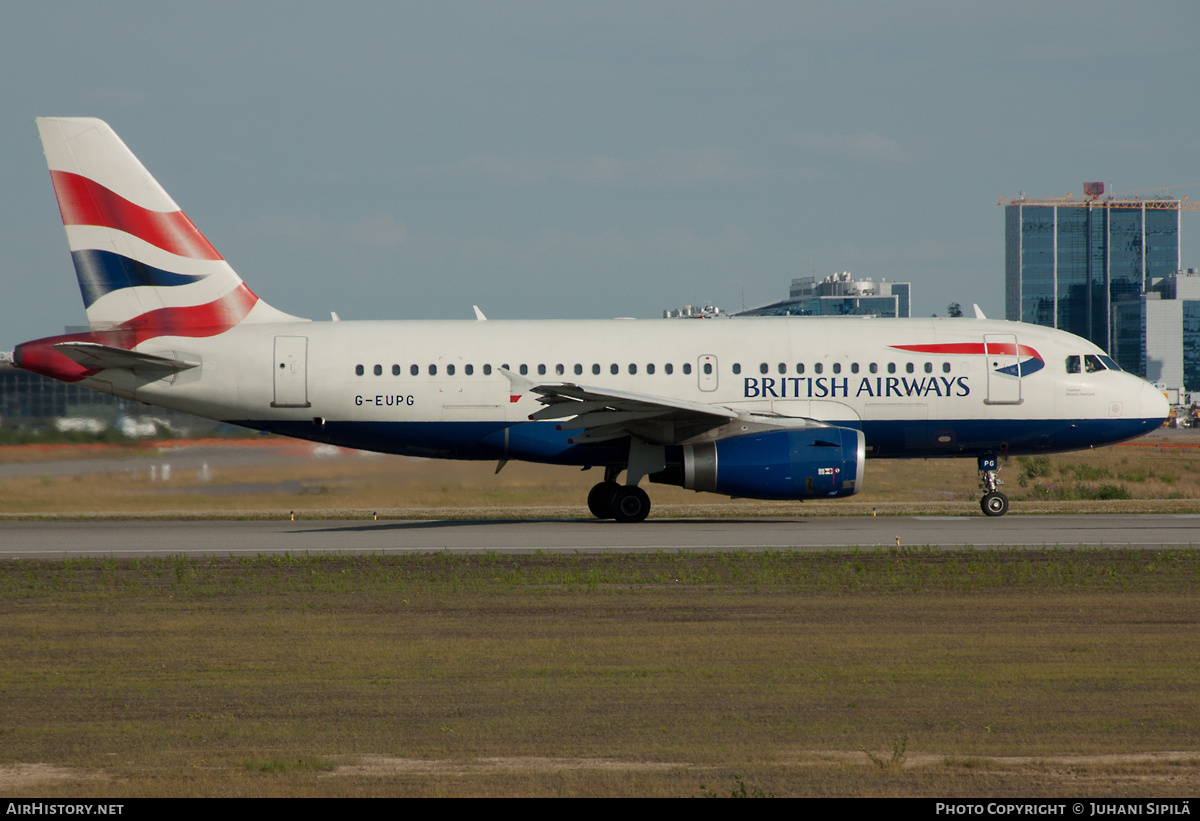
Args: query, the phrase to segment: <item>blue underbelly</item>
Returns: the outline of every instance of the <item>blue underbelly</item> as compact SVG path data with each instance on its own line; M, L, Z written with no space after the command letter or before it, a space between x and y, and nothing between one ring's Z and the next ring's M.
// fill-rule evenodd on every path
M234 424L287 436L350 448L421 457L476 460L509 459L571 465L624 464L629 450L624 439L580 445L569 441L577 432L560 430L555 422L353 422L327 421L322 428L306 421L229 420ZM870 456L896 458L951 457L1003 452L1015 455L1075 450L1121 442L1155 429L1161 420L1149 419L1051 420L914 420L872 421L846 427L862 427Z

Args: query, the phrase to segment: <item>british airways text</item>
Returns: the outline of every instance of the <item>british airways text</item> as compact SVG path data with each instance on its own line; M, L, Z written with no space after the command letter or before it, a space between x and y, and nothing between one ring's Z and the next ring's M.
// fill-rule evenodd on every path
M967 377L945 377L933 376L917 378L889 377L862 377L854 391L849 377L744 377L744 398L844 398L865 396L872 397L927 397L931 395L943 397L967 397L970 393Z

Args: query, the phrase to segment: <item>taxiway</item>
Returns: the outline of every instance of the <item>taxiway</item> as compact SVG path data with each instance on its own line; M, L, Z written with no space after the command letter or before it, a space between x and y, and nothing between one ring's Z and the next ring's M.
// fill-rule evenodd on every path
M172 555L242 555L300 553L502 552L506 553L680 550L703 551L758 550L798 550L817 551L905 547L956 548L1191 548L1200 544L1200 515L1123 515L1009 516L997 520L978 517L804 517L781 519L660 519L633 526L588 520L509 520L171 521L0 521L0 559L111 556L118 558Z

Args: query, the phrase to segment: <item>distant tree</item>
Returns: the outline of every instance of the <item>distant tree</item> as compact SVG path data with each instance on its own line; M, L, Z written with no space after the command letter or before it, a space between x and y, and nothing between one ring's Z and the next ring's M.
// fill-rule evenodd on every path
M948 316L952 318L958 318L963 316L963 312L960 304L956 302L951 302L947 308Z

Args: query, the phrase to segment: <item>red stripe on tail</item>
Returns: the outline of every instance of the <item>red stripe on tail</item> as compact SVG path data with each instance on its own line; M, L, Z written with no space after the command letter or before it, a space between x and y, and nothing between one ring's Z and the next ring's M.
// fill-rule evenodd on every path
M64 225L89 225L115 229L131 234L165 251L188 258L206 260L222 260L221 256L182 211L160 212L149 210L131 202L105 187L85 177L69 172L51 170L51 175Z

